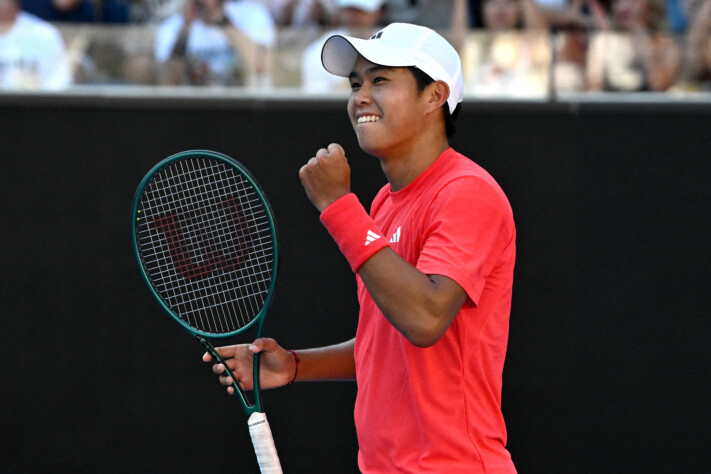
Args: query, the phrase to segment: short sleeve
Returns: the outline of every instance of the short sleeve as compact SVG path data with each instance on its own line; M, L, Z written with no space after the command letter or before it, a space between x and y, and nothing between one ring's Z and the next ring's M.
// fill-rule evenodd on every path
M466 292L474 304L478 304L487 278L499 259L504 248L515 236L513 220L510 206L502 191L483 179L474 177L461 177L444 186L433 200L425 218L422 248L417 264L418 269L427 274L438 274L446 276L457 282Z

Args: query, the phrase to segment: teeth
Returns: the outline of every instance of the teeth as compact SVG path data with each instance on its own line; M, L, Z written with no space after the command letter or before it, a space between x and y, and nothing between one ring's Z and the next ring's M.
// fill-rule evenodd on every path
M357 123L375 122L379 120L381 118L377 116L363 116L358 118Z

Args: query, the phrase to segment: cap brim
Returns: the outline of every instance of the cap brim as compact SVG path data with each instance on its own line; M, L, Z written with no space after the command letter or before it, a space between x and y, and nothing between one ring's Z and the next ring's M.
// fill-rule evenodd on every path
M415 65L410 62L404 62L402 57L408 57L410 52L408 48L402 48L385 45L380 42L338 35L334 35L327 40L323 47L321 57L324 68L332 74L343 77L348 77L351 73L359 55L374 64L391 67L408 67Z

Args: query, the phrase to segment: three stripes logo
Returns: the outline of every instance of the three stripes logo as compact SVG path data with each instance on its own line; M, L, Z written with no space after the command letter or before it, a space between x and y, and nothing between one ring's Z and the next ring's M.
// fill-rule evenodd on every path
M366 246L379 239L382 237L376 233L371 230L368 230L365 243ZM392 236L389 241L391 243L397 243L400 241L401 233L401 227L400 225Z
M371 230L369 230L367 234L365 244L366 246L378 239L382 237L380 236Z
M399 226L396 231L392 236L389 242L392 243L397 243L400 241L401 231L401 226Z
M369 38L371 40L377 39L381 38L381 37L383 33L384 32L380 31Z

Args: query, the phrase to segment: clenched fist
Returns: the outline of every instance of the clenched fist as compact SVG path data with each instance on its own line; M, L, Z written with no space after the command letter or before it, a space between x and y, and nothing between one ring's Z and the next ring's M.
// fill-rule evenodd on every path
M350 192L350 169L343 148L337 144L330 144L327 149L321 149L299 171L299 176L309 199L317 209L321 212L338 199Z

